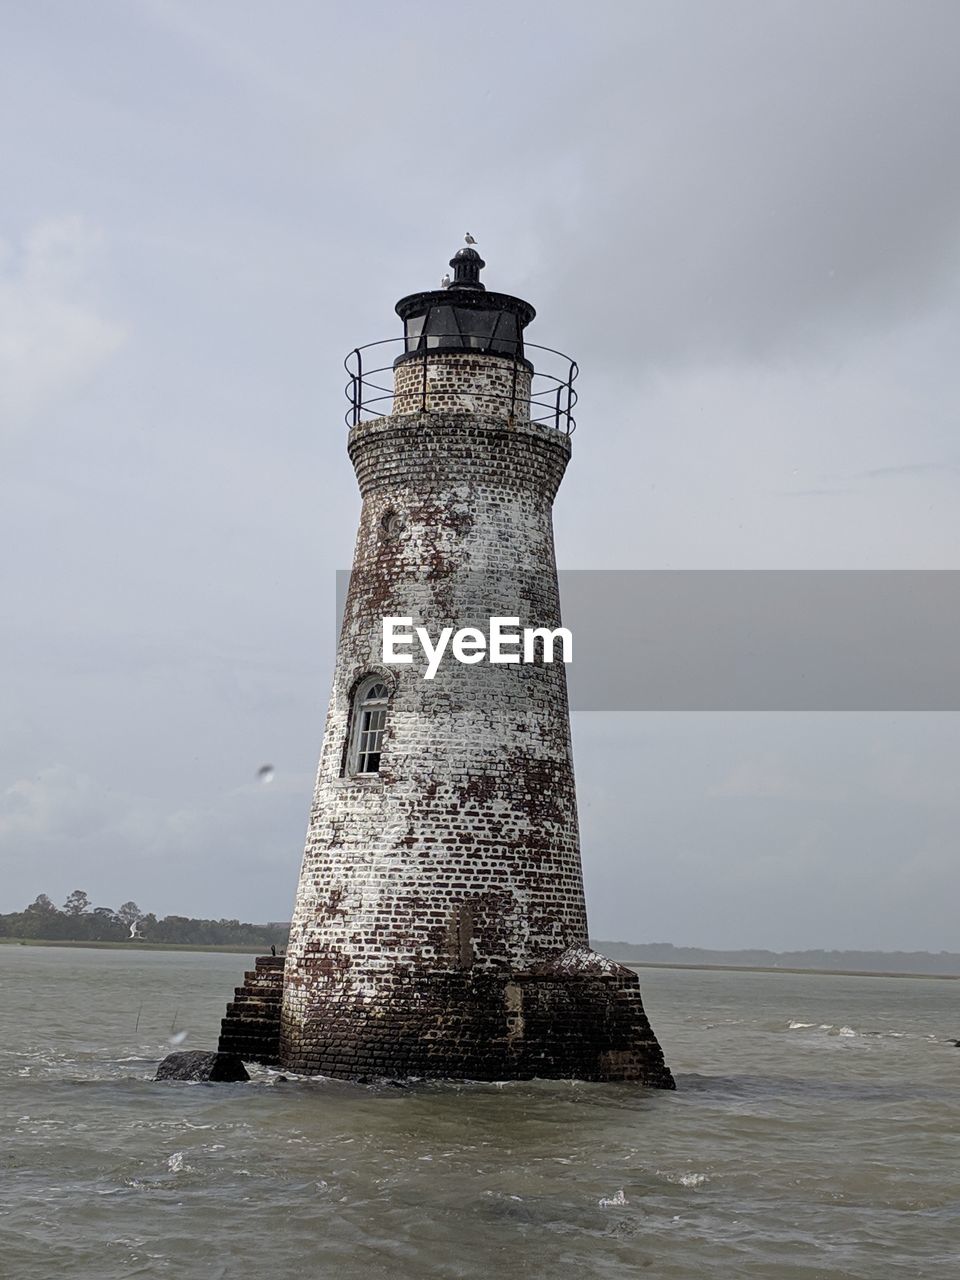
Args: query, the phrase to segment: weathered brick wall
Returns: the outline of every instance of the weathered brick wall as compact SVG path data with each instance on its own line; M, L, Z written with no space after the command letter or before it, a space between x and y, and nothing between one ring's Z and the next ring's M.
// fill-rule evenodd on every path
M659 1088L674 1085L643 1009L636 973L581 948L572 948L556 961L517 973L484 973L459 970L435 971L389 982L376 1002L344 993L325 1003L322 1015L295 1029L282 1064L287 1070L363 1079L390 1076L456 1077L478 1079L569 1077L596 1080L632 1080ZM218 1049L273 1067L280 1064L281 997L284 959L260 956L226 1008Z
M463 903L472 908L473 962L480 967L523 965L587 939L563 665L465 666L447 658L432 682L423 680L423 662L385 672L393 690L380 775L372 778L342 776L352 694L360 678L380 668L382 616L412 616L431 631L505 614L553 626L560 624L550 506L570 452L567 436L529 424L517 429L474 415L383 419L354 428L349 445L364 501L290 949L287 1005L297 1002L295 967L308 944L312 962L336 964L350 983L393 972L397 965L449 965ZM398 515L403 529L392 537L385 528L388 515Z
M458 353L437 351L406 361L395 367L393 413L405 415L419 412L423 409L434 412L473 412L496 418L514 417L519 420L530 418L531 370L526 361L484 353Z
M630 1080L653 1087L674 1088L674 1083L644 1012L636 973L622 968L616 975L528 972L515 974L432 972L391 988L387 997L373 1003L349 994L324 1004L324 1016L309 1021L284 1054L284 1068L311 1073L321 1068L324 1074L342 1078L410 1077L475 1079L576 1078L595 1081Z
M551 508L570 455L570 439L551 428L485 411L393 415L353 427L348 445L364 501L286 963L280 1057L285 1068L334 1074L575 1075L672 1083L643 1012L636 977L588 950L564 666L560 664L464 666L447 656L433 681L425 681L419 652L412 666L381 667L381 626L384 615L410 616L436 637L441 627L483 624L493 615L519 617L521 626L560 626ZM345 772L352 696L362 678L381 673L391 692L380 774L358 778ZM450 354L470 388L477 371Z

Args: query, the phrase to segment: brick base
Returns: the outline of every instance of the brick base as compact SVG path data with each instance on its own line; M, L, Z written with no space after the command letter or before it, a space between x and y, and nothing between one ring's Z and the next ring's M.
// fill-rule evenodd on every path
M405 1077L489 1080L549 1078L636 1082L659 1088L675 1087L643 1008L637 974L580 948L549 964L524 973L434 972L398 980L373 1003L331 989L329 1001L318 1001L303 1024L281 1026L279 997L283 960L260 957L226 1013L219 1048L246 1059L299 1072L351 1079Z

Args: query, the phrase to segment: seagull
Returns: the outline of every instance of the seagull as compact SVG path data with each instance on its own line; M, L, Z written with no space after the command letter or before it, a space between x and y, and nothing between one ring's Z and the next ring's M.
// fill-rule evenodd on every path
M469 231L465 233L465 237L464 237L466 245L473 245L477 243L475 239Z
M441 281L441 288L446 289L450 287L451 283L451 278L449 273L445 273Z

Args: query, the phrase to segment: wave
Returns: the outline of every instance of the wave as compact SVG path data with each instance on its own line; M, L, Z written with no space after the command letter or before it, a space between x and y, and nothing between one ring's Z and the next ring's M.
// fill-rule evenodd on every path
M688 1171L679 1174L671 1173L664 1173L658 1170L658 1174L670 1183L687 1188L694 1188L704 1186L709 1180L707 1174Z
M829 1038L855 1039L860 1037L898 1039L916 1038L913 1033L890 1029L861 1029L848 1024L819 1023L790 1019L786 1025L786 1030L793 1031L822 1032Z

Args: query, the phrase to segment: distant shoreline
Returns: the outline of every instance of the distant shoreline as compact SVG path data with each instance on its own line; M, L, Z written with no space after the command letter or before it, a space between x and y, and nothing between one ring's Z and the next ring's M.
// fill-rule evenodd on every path
M752 966L712 963L684 963L621 961L627 967L633 969L660 969L805 975L924 979L945 980L949 981L960 980L960 974L927 973L899 971L865 970L852 970L829 968L808 968L781 966Z
M147 942L35 939L0 937L0 945L44 947L55 947L75 949L97 949L217 953L261 955L267 952L263 945L223 944L153 943Z
M774 966L758 966L712 963L682 963L639 961L621 961L627 968L703 971L887 978L931 979L952 981L960 980L960 974L926 973L917 972ZM18 945L22 946L124 950L213 953L257 956L265 953L264 949L255 945L245 946L238 944L195 944L99 941L78 941L12 938L0 938L0 945Z

